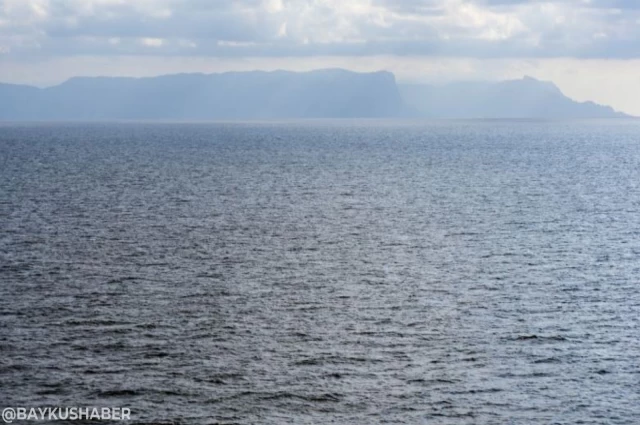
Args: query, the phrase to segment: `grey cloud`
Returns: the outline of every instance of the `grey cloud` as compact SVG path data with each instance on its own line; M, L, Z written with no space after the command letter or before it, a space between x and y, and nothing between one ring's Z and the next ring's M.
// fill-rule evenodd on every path
M515 0L474 0L464 3L458 0L374 0L370 2L328 0L321 2L310 0L137 0L126 2L63 0L0 0L0 61L2 56L139 55L184 55L230 57L254 56L375 55L381 54L492 58L527 57L640 58L637 42L640 37L640 2L628 0L595 0L589 3L578 0L533 1Z

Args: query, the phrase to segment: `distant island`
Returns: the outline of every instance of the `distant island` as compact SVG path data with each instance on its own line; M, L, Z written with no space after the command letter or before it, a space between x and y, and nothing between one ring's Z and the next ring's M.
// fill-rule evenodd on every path
M24 85L0 84L0 121L107 120L236 120L320 118L535 118L619 118L628 116L609 107L589 102L577 102L565 96L554 84L530 78L494 83L453 83L439 86L397 84L394 74L388 72L358 73L340 69L329 69L307 72L274 71L234 72L215 74L182 74L145 78L99 77L76 77L56 86L43 89Z
M550 82L540 81L528 76L521 79L497 82L461 82L442 85L399 85L404 102L417 109L419 115L434 118L458 118L462 119L479 118L537 118L560 119L595 118L624 118L629 116L608 106L599 105L593 102L577 102L564 95L556 85Z

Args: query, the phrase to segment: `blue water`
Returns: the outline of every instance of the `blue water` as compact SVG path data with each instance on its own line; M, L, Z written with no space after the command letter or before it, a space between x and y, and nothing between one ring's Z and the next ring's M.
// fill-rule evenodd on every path
M569 122L503 121L384 122L314 121L285 123L223 124L0 124L0 406L129 406L135 423L238 424L638 424L640 413L640 125L635 121Z

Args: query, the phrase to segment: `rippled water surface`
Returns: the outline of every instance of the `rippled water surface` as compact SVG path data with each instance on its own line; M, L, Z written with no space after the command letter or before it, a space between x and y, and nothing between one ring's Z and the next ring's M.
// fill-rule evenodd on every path
M0 406L130 406L135 422L274 424L639 424L640 416L640 124L636 122L451 122L427 123L322 122L178 125L162 124L0 125Z

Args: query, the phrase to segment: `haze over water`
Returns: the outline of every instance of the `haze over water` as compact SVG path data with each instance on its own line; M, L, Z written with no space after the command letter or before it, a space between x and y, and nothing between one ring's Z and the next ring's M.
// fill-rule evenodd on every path
M385 423L462 424L637 424L640 413L640 124L635 121L554 122L532 121L447 121L437 122L313 121L253 124L113 124L1 125L0 135L0 406L130 406L134 422L299 424L312 423L369 424Z

